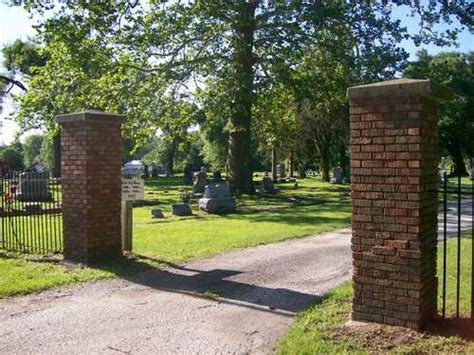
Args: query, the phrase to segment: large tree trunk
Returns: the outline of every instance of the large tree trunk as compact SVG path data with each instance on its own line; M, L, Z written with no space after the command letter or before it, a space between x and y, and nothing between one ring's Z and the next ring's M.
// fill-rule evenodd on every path
M330 154L329 145L326 141L321 139L322 140L315 140L315 146L318 152L320 157L321 177L321 181L325 182L329 182L330 180Z
M178 138L173 138L172 142L171 143L167 148L166 155L166 165L167 173L171 176L173 175L174 165L174 163L176 151L178 144Z
M345 146L341 145L339 149L339 155L340 165L343 171L343 174L345 178L348 178L349 172L348 170L349 162Z
M255 10L258 2L240 1L238 7L239 11L233 24L234 35L233 42L235 53L233 67L234 75L232 79L234 82L234 89L232 93L234 101L231 114L230 122L229 145L229 184L232 191L238 193L254 193L255 189L253 183L251 165L251 113L253 97L254 74L253 67L254 63L253 52L255 24Z
M277 153L275 147L273 147L272 150L272 179L275 183L277 180L277 173L276 169L277 161Z
M320 148L322 149L320 150L321 154L320 162L321 166L321 171L322 175L321 176L321 180L324 182L329 182L330 180L330 155L329 148L325 146Z
M288 167L289 171L288 172L288 176L292 178L294 177L294 154L292 150L290 153L288 164L290 166Z
M300 161L299 170L299 175L300 179L302 179L306 178L306 164L303 160L301 163Z
M447 147L452 158L453 159L454 167L453 175L456 176L468 176L468 174L463 158L460 146L456 144L457 145L450 145Z

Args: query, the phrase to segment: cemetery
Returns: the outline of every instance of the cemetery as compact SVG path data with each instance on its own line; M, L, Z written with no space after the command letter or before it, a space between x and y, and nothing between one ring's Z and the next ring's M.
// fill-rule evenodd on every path
M275 1L265 0L127 1L24 1L0 3L0 280L0 353L249 354L297 354L474 353L474 61L472 4L465 1Z

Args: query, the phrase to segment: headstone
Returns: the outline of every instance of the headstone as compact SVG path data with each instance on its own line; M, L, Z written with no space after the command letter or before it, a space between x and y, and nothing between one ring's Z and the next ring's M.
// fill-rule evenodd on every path
M160 218L158 219L164 218L164 215L161 209L152 209L151 211L152 215L152 218Z
M199 199L199 208L209 213L213 213L218 214L231 212L236 210L236 204L235 197L231 196L228 185L225 183L220 184L212 185L207 185L205 188L204 198Z
M25 213L27 213L29 215L37 215L41 213L42 209L42 207L40 203L28 202L30 203L25 203L23 206Z
M196 172L194 175L193 192L196 194L200 194L204 193L205 187L207 184L207 177L206 173L201 171L202 172Z
M221 182L222 180L222 175L220 171L216 171L214 172L213 173L213 179L212 177L213 182Z
M269 177L264 177L262 181L263 192L268 193L275 193L279 191L280 189L279 187L275 187L271 178Z
M185 185L189 185L193 184L193 174L191 170L190 169L186 169L183 171L184 179L184 183Z
M335 184L342 184L344 179L344 176L342 167L338 165L338 166L333 169L333 176L331 180L330 179L330 183Z
M47 202L52 200L52 195L49 191L48 186L48 173L42 173L26 172L19 175L19 188L20 186L18 197L17 195L18 200L25 202Z
M172 215L177 216L188 216L192 215L192 211L190 205L188 204L173 204L172 207Z
M277 164L276 167L276 173L278 178L284 178L286 175L285 170L285 166L282 162L282 164Z
M473 180L474 182L474 157L471 157L470 162L470 180Z
M226 183L221 183L223 184L209 185L205 186L204 198L224 198L229 197L231 196L230 192L229 187Z

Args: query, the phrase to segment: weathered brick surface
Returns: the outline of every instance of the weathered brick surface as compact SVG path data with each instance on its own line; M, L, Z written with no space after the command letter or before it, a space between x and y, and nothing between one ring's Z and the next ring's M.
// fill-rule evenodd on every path
M349 89L352 181L353 235L352 241L354 294L352 319L419 328L436 313L437 283L436 268L437 238L437 214L438 160L437 145L438 139L436 103L428 91L417 96L402 87L391 95L382 93L380 85L371 90L365 89L365 95L352 95Z
M102 259L121 256L121 127L122 117L118 116L95 112L86 112L59 116L55 119L61 124L61 162L62 204L64 219L64 253L65 259L78 262L89 263Z

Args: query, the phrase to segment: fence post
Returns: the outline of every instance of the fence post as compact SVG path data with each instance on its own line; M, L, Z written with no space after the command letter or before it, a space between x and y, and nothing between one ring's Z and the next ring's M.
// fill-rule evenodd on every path
M56 116L55 121L60 124L61 132L61 161L62 205L64 220L64 256L67 260L89 264L102 259L122 256L121 243L121 126L124 116L94 111L81 112Z
M352 186L352 228L353 272L354 290L352 319L362 321L372 321L387 324L421 328L427 320L435 315L437 308L437 285L436 266L438 198L437 192L439 183L437 141L437 100L450 98L451 93L427 80L394 80L349 88Z

